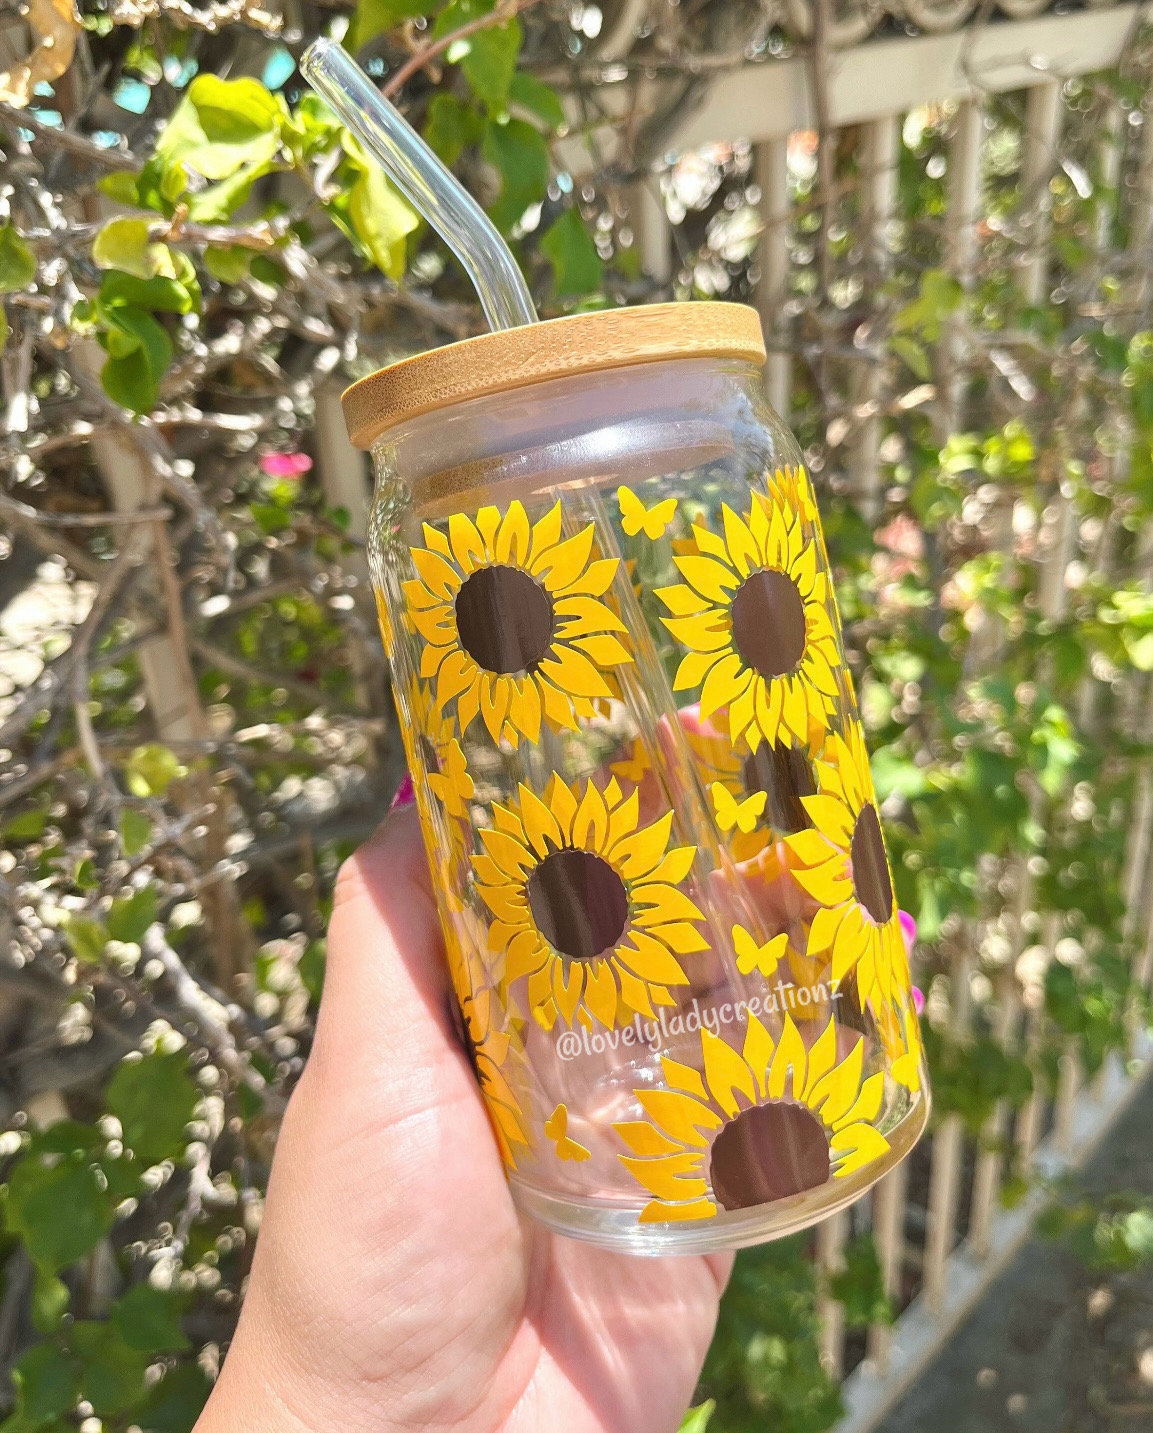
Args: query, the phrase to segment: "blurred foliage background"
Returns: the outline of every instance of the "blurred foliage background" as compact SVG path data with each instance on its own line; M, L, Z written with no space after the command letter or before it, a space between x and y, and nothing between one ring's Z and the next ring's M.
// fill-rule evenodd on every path
M664 135L699 86L702 56L773 62L796 47L773 7L718 0L649 6L493 0L269 0L32 0L0 30L2 443L0 618L0 1426L8 1433L188 1433L227 1348L252 1251L279 1116L308 1053L335 870L386 809L403 767L362 554L367 471L343 444L337 394L349 380L393 358L480 330L480 314L456 264L297 77L296 58L314 34L342 35L509 235L546 316L588 306L755 293L761 197L748 145L669 156ZM977 248L963 274L949 264L948 157L956 106L924 105L904 120L894 219L866 243L863 149L852 130L794 135L788 149L789 271L776 334L792 351L791 416L817 483L905 909L915 914L938 1123L962 1141L968 1173L993 1156L1011 1199L1060 1081L1087 1079L1127 1051L1145 1017L1150 971L1148 674L1153 668L1153 319L1144 170L1150 38L1136 32L1120 70L1063 84L1063 137L1038 193L1023 180L1024 98L1002 94L986 104ZM822 1273L805 1238L741 1256L689 1429L818 1433L838 1416L837 1385L817 1354L821 1308L839 1305L851 1360L921 1285L916 1258L886 1282L864 1224ZM637 232L646 199L673 219L672 273L645 274ZM1026 301L1016 280L1041 207L1052 230L1043 300ZM924 1235L928 1154L910 1164L909 1239ZM605 89L624 84L633 100L615 114L612 158L599 150ZM871 421L880 483L862 487L856 456ZM1079 1204L1065 1222L1099 1230Z

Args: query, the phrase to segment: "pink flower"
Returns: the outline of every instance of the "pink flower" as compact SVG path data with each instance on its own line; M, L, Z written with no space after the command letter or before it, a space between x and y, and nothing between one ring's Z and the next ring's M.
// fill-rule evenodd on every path
M390 810L394 811L415 803L415 790L411 775L407 771L391 803Z
M278 452L268 452L261 455L259 468L268 476L278 478L298 478L310 471L313 465L312 460L307 454L299 452L286 453Z

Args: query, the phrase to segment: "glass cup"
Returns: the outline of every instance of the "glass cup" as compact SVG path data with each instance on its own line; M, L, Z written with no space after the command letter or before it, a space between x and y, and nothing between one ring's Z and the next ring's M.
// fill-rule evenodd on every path
M343 398L351 439L373 453L377 481L368 544L380 618L465 1037L517 1203L561 1233L640 1253L693 1252L751 1244L792 1232L852 1202L911 1148L927 1122L929 1097L900 921L812 488L794 441L763 397L764 343L755 311L730 304L673 304L586 314L474 338L394 364L353 386Z

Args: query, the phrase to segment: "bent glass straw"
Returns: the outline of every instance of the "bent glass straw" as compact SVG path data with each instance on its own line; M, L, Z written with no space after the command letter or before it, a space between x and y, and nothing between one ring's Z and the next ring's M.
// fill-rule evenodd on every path
M537 322L538 317L527 284L510 249L482 209L345 50L335 41L322 38L314 42L302 57L300 71L391 178L406 199L425 218L457 256L475 288L490 329L500 330Z

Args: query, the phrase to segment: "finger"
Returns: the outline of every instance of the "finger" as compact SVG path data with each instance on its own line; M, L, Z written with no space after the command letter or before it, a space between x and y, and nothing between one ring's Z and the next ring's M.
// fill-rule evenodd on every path
M344 864L338 879L328 937L326 973L311 1066L313 1078L330 1074L335 1065L347 1080L378 1082L386 1079L396 1096L404 1100L406 1081L425 1089L421 1104L427 1104L427 1080L449 1054L459 1055L449 1012L448 985L441 931L415 807L391 812L375 835Z

